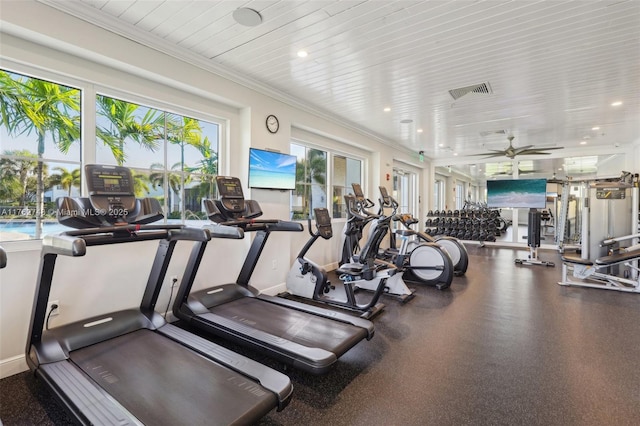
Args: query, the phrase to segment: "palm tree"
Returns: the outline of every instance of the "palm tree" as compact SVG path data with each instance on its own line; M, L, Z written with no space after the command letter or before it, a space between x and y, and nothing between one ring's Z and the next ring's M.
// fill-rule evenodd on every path
M149 181L149 177L145 174L136 172L132 170L133 181L134 191L136 197L142 197L149 194L150 190L148 185Z
M218 173L218 153L212 148L210 140L206 136L195 143L191 143L200 153L202 157L193 167L185 167L185 171L201 175L201 182L198 186L198 193L200 197L213 198L215 197L215 178Z
M157 110L150 109L141 117L136 116L140 105L99 95L96 98L97 115L105 118L109 122L105 125L96 124L96 138L105 145L109 147L118 165L123 165L126 159L125 146L127 140L132 140L151 151L155 151L160 147L163 138L165 114Z
M180 145L181 151L181 171L200 175L201 182L197 187L198 198L207 197L211 198L215 195L214 191L215 187L214 183L218 170L218 161L217 152L211 147L211 142L207 136L203 137L202 128L198 120L184 116L180 118L173 116L171 120L167 120L167 138L168 142ZM188 166L184 161L184 148L188 145L194 147L201 155L201 159L193 166ZM192 179L190 175L182 175L188 177L182 186L184 186Z
M36 222L35 239L40 238L42 227L42 220L44 208L44 168L43 161L45 146L45 141L47 134L62 153L67 153L72 144L80 139L80 91L53 83L32 78L21 80L14 79L4 71L0 71L0 92L2 96L0 107L0 114L1 124L6 127L8 133L12 135L35 134L37 138L37 153L38 159L36 169L37 182L36 189Z
M191 145L197 148L202 139L202 132L200 124L198 120L191 118L182 116L182 117L167 114L166 129L166 138L169 143L179 145L181 149L181 157L180 161L181 165L181 171L184 171L184 149L185 145Z
M59 185L63 187L68 192L68 196L71 196L71 192L73 187L80 188L81 182L81 173L79 168L75 169L70 172L66 169L61 167L57 167L53 169L59 172L59 173L50 176L50 185Z
M168 209L172 209L174 204L172 201L174 197L178 198L179 211L182 213L182 192L183 186L190 182L190 177L184 177L182 173L175 171L183 168L182 163L179 162L174 164L171 168L174 172L170 172L166 171L163 164L157 163L152 164L150 168L149 180L152 185L153 189L165 188L165 179L169 190L171 191L168 206L167 204Z
M30 180L34 178L34 173L37 163L37 155L27 150L14 150L12 151L5 151L3 154L10 158L4 158L0 159L0 179L2 189L0 198L4 199L19 200L19 206L26 207L29 190L29 186Z
M304 205L302 214L303 218L308 217L313 206L313 186L318 185L322 186L326 184L326 152L314 149L308 149L306 159L297 161L296 172L296 193L303 193L303 201Z

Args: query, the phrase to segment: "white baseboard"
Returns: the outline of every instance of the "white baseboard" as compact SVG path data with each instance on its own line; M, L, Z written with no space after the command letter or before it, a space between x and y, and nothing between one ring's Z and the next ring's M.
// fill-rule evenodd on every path
M287 291L286 283L280 283L280 284L270 287L260 291L261 294L267 294L265 295L275 296L279 294Z
M28 370L28 366L25 359L25 355L20 355L8 359L0 360L0 380L5 378Z

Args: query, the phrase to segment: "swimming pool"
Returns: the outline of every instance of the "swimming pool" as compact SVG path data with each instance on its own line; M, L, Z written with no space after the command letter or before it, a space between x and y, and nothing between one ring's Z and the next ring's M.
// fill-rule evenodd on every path
M7 221L0 221L0 241L22 240L27 239L34 239L36 228L34 220L11 220ZM43 222L42 227L42 235L61 232L72 229L55 222Z
M29 219L16 219L12 220L0 220L0 241L7 241L35 239L35 220ZM41 235L57 233L72 230L72 228L62 225L57 222L47 221L43 223ZM203 220L189 220L185 223L190 226L201 227L211 222ZM181 220L171 219L166 221L169 224L180 224Z

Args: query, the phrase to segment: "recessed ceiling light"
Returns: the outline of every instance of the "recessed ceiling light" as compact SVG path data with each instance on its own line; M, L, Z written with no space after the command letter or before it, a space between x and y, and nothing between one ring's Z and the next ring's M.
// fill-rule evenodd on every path
M419 128L418 130L417 128L417 133L423 133L423 129Z
M456 156L459 154L455 152L454 151L453 155Z
M442 147L444 147L444 145L445 144L441 143L437 146Z
M390 107L386 107L382 110L385 112L390 112L391 110L391 108Z
M256 26L262 23L262 17L259 12L253 9L249 8L237 8L232 14L235 21L240 24L246 26Z
M612 103L611 102L611 106L615 107L620 106L622 105L622 101L616 101Z
M599 126L595 126L590 130L596 131L600 129L600 128Z
M580 142L580 145L586 145L587 143L588 142L584 140Z
M297 56L301 58L307 57L308 56L308 52L305 50L300 50L297 52Z

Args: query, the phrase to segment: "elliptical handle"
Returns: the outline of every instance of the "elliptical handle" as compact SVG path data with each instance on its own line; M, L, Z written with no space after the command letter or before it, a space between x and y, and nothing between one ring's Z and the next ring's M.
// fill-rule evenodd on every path
M317 229L315 233L313 232L312 231L312 220L310 216L309 216L307 220L308 224L308 231L311 236L314 237L318 234Z

